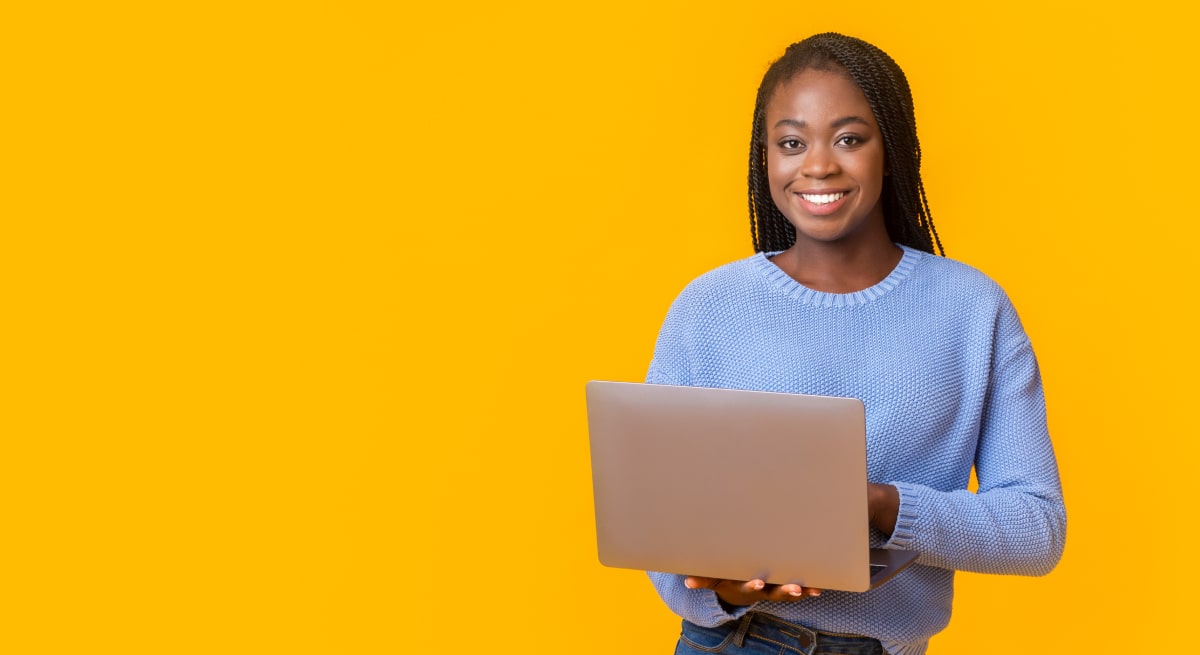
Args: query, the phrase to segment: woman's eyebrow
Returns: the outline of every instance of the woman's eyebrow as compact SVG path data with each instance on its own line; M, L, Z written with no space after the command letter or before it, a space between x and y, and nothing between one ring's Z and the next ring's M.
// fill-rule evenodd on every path
M859 116L854 115L848 116L835 120L831 125L832 128L836 129L852 123L856 123L868 126L871 124L867 120Z
M871 124L864 118L856 115L852 115L837 119L831 123L831 129L837 129L843 127L849 124L861 124L869 126ZM776 122L773 127L777 129L786 126L798 129L804 129L808 127L806 121L794 119L786 118Z

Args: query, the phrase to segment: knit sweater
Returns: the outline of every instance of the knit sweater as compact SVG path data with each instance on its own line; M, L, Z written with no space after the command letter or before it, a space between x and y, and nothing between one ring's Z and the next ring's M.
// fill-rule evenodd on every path
M924 654L929 638L947 625L951 612L954 570L1040 576L1055 567L1064 547L1066 520L1056 461L1048 433L1041 379L1031 344L1007 296L999 286L972 267L905 247L902 259L884 281L849 295L824 293L800 285L761 253L708 272L688 285L671 306L661 330L646 382L653 383L854 397L865 404L869 481L895 485L901 498L896 526L889 540L872 529L872 545L919 551L917 563L876 589L860 593L826 590L822 595L790 603L763 602L727 614L711 589L687 590L679 574L649 573L667 606L688 621L708 628L733 620L753 608L819 630L877 637L891 655ZM978 492L967 491L972 465L976 469Z

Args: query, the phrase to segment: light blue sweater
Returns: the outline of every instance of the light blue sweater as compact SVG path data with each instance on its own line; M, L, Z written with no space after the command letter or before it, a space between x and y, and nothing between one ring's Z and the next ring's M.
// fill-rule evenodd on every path
M1056 461L1048 433L1041 379L1029 340L1004 290L981 273L961 263L906 248L900 262L889 276L871 288L848 294L823 293L801 286L761 254L717 268L690 283L673 303L661 330L646 382L855 397L865 402L869 481L896 485L900 495L899 517L890 541L872 530L873 545L920 551L918 563L877 589L862 593L831 591L793 603L759 603L752 608L819 630L877 637L892 655L924 654L929 637L946 627L951 615L954 570L1040 576L1055 567L1064 547L1066 520ZM725 613L712 590L688 590L679 574L649 574L668 607L690 622L709 627L733 620L748 610ZM966 491L972 466L977 467L978 493Z

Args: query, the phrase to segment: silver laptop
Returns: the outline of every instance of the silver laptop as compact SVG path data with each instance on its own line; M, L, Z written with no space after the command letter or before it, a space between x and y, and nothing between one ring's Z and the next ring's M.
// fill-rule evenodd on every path
M792 583L823 589L864 591L888 580L916 559L917 552L869 548L864 405L858 399L720 389L592 381L586 388L599 560L607 566L739 580L762 579L770 583Z

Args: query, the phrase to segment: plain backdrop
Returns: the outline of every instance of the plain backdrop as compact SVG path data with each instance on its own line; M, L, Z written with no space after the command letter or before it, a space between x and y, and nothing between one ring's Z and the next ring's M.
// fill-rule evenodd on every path
M0 397L0 504L4 545L0 650L15 653L670 653L679 627L641 573L604 569L595 559L583 389L587 379L641 380L669 301L696 274L751 253L744 185L753 96L763 70L790 43L815 32L837 30L874 41L902 64L915 92L927 192L947 253L992 275L1013 297L1040 358L1068 505L1069 539L1062 565L1043 579L959 575L953 622L930 652L998 654L1032 643L1039 652L1083 653L1189 628L1196 608L1179 559L1198 537L1193 515L1196 207L1195 12L1173 3L881 2L806 4L780 2L398 3L344 1L117 3L34 2L0 9L0 162L0 295L4 392Z

